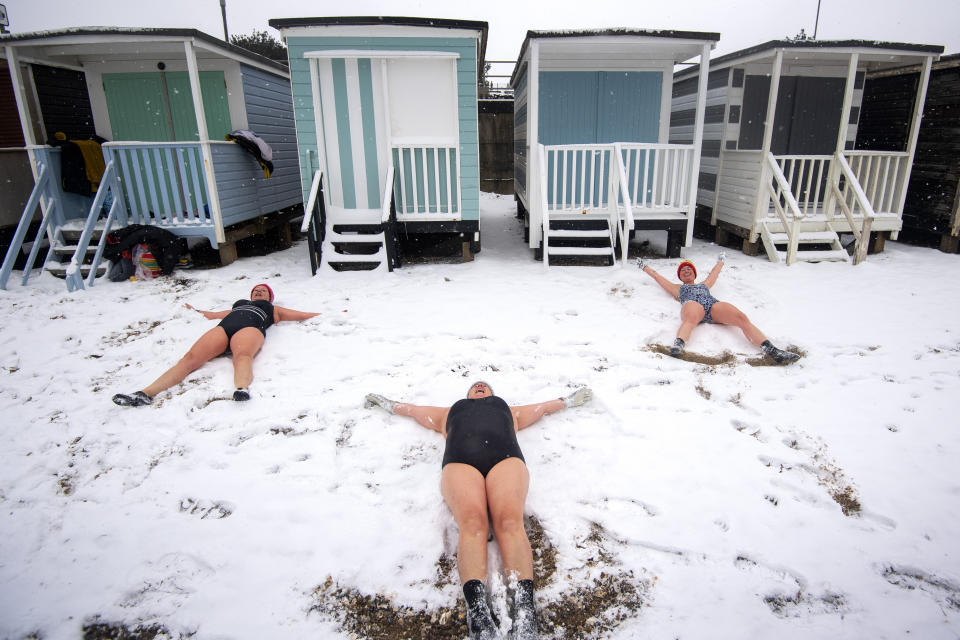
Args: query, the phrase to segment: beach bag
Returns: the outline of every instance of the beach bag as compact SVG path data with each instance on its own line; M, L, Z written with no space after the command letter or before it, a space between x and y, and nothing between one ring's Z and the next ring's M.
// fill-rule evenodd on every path
M162 273L159 264L146 243L141 243L136 245L133 256L133 262L135 269L135 274L138 279L153 279Z

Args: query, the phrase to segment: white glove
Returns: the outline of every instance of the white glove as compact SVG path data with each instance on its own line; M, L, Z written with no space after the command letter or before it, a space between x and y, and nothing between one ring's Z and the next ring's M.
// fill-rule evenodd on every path
M718 256L718 262L724 262L725 260L726 255L724 250L721 250Z
M397 402L389 399L379 394L366 394L364 401L364 408L371 408L376 406L381 408L391 414Z
M644 270L647 265L646 262L643 257L638 257L636 260L636 264L638 268L642 271Z
M565 407L568 408L582 405L590 401L593 397L592 390L587 387L580 387L569 395L560 399L565 403Z

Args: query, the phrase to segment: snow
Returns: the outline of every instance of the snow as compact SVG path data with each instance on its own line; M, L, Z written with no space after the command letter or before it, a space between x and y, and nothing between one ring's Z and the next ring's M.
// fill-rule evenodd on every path
M706 366L665 357L646 346L671 343L678 321L679 305L635 268L556 267L546 271L523 244L512 198L483 194L483 249L471 263L410 265L390 274L324 274L311 278L304 245L216 269L177 272L173 278L98 286L69 295L62 281L43 275L3 293L0 348L0 638L76 638L89 620L163 625L176 637L194 632L197 638L350 638L331 621L310 611L313 590L331 576L337 584L423 610L454 605L460 596L455 583L436 588L437 560L455 545L455 527L438 491L443 439L408 419L361 407L368 391L419 404L452 405L475 379L487 380L512 405L550 399L589 384L594 402L552 415L518 434L533 479L526 509L539 520L556 553L557 571L536 593L541 608L606 572L631 571L648 586L643 608L606 638L956 638L960 633L960 488L956 399L960 389L960 341L957 256L892 242L859 266L835 263L779 265L731 251L713 294L742 308L777 346L796 345L807 355L789 367L750 366L757 352L735 328L707 325L695 330L687 349L705 354L735 353L736 365ZM280 305L323 315L274 327L256 363L251 402L233 403L230 359L217 358L143 408L123 409L110 403L112 393L139 390L172 364L213 322L186 308L225 309L258 282L270 283ZM715 245L698 241L683 251L705 277L719 250ZM844 493L862 506L846 515L831 493ZM654 268L672 276L679 260L654 259ZM502 580L494 575L491 590L503 594Z

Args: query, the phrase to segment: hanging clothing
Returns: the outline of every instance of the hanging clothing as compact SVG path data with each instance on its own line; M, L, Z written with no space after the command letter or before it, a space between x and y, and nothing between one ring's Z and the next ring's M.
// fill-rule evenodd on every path
M265 177L269 178L274 169L272 161L272 149L265 141L250 130L235 130L225 136L227 140L233 141L252 154L263 169Z
M98 136L85 140L77 140L67 139L66 135L61 132L57 132L52 139L48 140L48 145L60 148L61 170L61 187L65 192L89 195L97 191L105 169L101 144L108 141Z

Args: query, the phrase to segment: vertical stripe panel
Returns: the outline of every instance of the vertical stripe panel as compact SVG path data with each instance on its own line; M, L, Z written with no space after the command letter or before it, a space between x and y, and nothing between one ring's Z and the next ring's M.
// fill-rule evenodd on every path
M386 60L377 60L372 62L371 71L371 82L374 111L375 134L377 142L378 165L380 169L378 184L380 193L384 193L387 168L392 162L392 151L386 119L386 111L387 97L384 93L385 66Z
M352 155L353 173L355 184L355 195L357 208L367 209L371 207L368 196L364 137L358 68L359 60L355 58L345 60L345 78L347 93L348 114L350 122L350 138Z
M333 96L335 119L337 132L344 134L340 136L336 159L340 163L343 208L357 208L353 160L353 154L350 133L350 125L349 108L347 92L346 67L344 59L332 59L331 64L333 80ZM333 129L329 127L325 130Z
M336 123L336 116L332 67L332 60L317 60L317 69L320 88L321 116L317 125L322 127L325 163L329 178L324 184L329 183L329 200L331 205L343 208L344 202L341 175L341 167L339 155L339 137L337 127L332 125Z
M381 207L380 196L380 175L386 172L381 167L378 151L378 140L376 122L376 104L374 100L371 59L361 59L357 61L358 71L359 93L361 109L367 192L368 206L373 209Z

